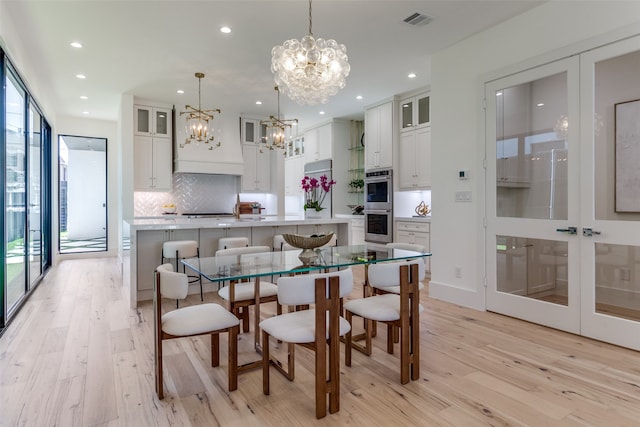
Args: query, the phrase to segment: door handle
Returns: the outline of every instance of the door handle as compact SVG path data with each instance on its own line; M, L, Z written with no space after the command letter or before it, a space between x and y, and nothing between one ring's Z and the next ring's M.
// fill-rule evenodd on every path
M577 233L577 227L575 227L569 226L571 227L563 228L557 228L556 231L561 232L565 232L569 234L570 235L576 235Z
M590 237L594 235L600 235L601 233L602 232L592 230L591 228L583 228L582 231L583 236L588 237Z

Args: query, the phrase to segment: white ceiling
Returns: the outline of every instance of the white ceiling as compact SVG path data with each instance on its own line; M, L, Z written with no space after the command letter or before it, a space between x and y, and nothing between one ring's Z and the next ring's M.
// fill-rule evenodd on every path
M28 50L39 79L50 87L57 114L112 120L116 120L121 94L125 93L164 103L174 104L179 111L186 104L197 105L197 80L193 73L202 72L207 75L202 81L202 106L229 112L258 116L275 114L276 98L270 64L272 47L292 38L300 39L308 33L308 2L304 0L272 1L159 1L153 0L131 1L60 1L4 0L3 10L19 29L23 48ZM363 107L394 95L430 85L430 54L538 5L542 1L508 0L387 1L317 0L313 4L313 33L315 37L332 38L346 46L351 69L346 88L324 105L301 107L281 95L281 116L288 118L300 118L302 129L331 117L362 118ZM434 19L429 25L414 27L402 21L415 12L425 13ZM82 50L69 47L72 40L84 43ZM218 29L224 25L232 27L232 34L223 34ZM74 77L80 72L88 77L84 81ZM418 75L413 80L406 77L411 71ZM175 92L179 89L186 91L181 96ZM89 100L80 100L81 95L87 95Z

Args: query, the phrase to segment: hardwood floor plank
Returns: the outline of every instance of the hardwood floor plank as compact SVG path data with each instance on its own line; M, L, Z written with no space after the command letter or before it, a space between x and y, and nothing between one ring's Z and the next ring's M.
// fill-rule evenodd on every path
M153 314L150 302L144 302L136 309L129 309L120 276L121 266L114 257L101 259L64 261L49 273L0 339L0 425L115 426L341 426L345 425L398 426L637 426L640 415L640 353L492 313L477 311L428 298L428 284L420 299L426 310L421 315L421 378L404 386L399 383L399 352L386 354L386 328L379 328L371 357L355 352L352 367L344 366L344 348L341 349L341 410L321 420L315 420L314 353L302 348L296 348L296 378L292 383L274 371L271 377L271 395L262 394L262 376L259 370L240 374L238 391L227 392L227 336L221 336L221 366L211 368L208 336L165 341L165 400L158 400L154 390L153 350ZM238 337L241 362L258 358L252 349L253 332ZM353 299L361 296L362 269L355 268ZM200 303L199 295L190 295L181 306ZM273 315L273 304L265 304L262 317ZM221 302L216 293L205 294L206 302ZM162 302L167 311L175 308L175 300Z

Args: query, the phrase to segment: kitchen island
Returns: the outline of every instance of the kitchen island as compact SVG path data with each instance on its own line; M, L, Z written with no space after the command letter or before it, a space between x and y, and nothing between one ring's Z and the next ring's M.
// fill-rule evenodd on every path
M130 306L135 309L138 300L151 300L153 295L154 270L162 261L162 246L165 241L176 240L194 240L199 242L199 252L201 257L214 256L218 248L218 240L223 237L247 237L252 245L262 245L272 247L273 236L286 233L308 235L335 232L339 245L350 245L350 220L345 218L321 219L306 219L300 216L272 216L258 217L252 216L209 218L190 218L179 216L157 218L135 219L127 222L130 228L131 237L130 266L128 273L130 290ZM203 287L205 292L217 291L217 285L204 280ZM199 292L199 286L191 286L189 292Z

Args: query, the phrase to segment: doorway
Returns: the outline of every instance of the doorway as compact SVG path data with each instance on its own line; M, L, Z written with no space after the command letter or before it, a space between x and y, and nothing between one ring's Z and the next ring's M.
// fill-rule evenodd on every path
M636 37L486 83L487 229L487 309L529 321L631 348L640 349L640 257L640 206L619 208L621 188L637 192L638 186L625 187L629 180L640 182L640 169L636 166L640 156L640 107L631 127L623 136L617 106L640 99L640 37ZM620 153L621 147L636 147L634 166L620 171L634 153ZM635 193L635 202L640 204L640 194Z
M107 221L107 139L66 135L59 135L59 254L95 252L108 251Z

